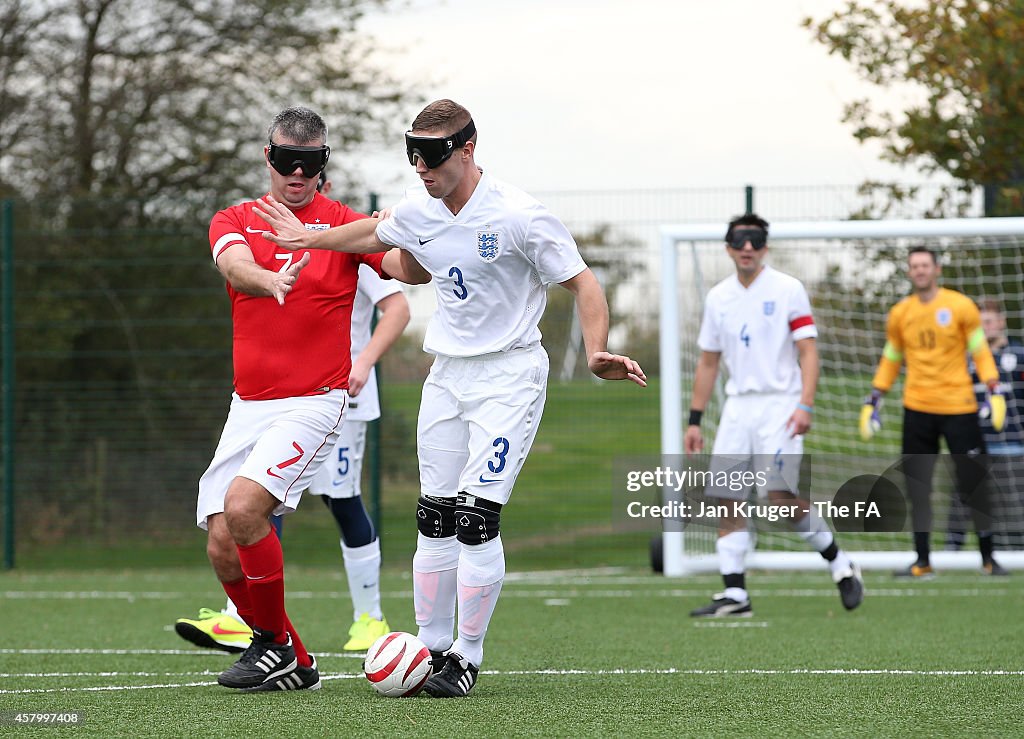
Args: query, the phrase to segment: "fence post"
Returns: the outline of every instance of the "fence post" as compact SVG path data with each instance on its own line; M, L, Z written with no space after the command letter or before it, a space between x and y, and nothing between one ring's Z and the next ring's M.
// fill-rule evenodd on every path
M745 214L752 214L754 211L754 186L748 184L745 188Z
M14 298L14 274L13 201L6 199L0 206L0 284L0 328L2 352L2 368L0 372L0 393L2 397L2 418L3 438L2 442L3 472L4 549L4 569L9 570L15 566L15 488L14 484L15 470L15 426L14 421L15 409Z

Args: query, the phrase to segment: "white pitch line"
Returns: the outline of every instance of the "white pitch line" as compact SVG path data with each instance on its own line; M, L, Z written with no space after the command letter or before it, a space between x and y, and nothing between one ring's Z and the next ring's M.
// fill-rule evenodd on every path
M765 669L756 668L715 670L666 668L662 669L622 669L578 670L483 670L481 674L500 676L538 676L573 677L657 675L682 676L742 676L746 675L769 676L880 676L941 677L1024 677L1024 670L915 670L882 668L876 669L825 668ZM74 688L65 686L58 688L0 689L0 694L40 694L163 689L190 687L217 686L217 682L203 681L190 681L181 683L169 683L138 685L109 685ZM356 679L363 678L362 674L345 673L320 676L322 681Z
M130 601L156 599L160 600L187 597L184 593L174 592L142 591L138 592L124 591L3 591L3 597L7 599L47 599L70 600L117 599Z
M203 670L205 671L177 672L149 672L127 671L101 672L60 672L38 673L0 673L0 679L7 678L60 678L83 677L171 677L194 676L211 676L218 675L219 671Z
M502 597L529 599L568 598L604 598L609 599L647 597L682 598L707 596L708 588L672 588L652 590L626 589L588 590L571 588L567 589L533 590L502 590ZM962 597L1005 596L1019 592L1004 588L970 588L948 589L911 587L907 588L872 588L868 582L866 593L868 597ZM752 597L835 597L837 590L833 587L816 588L764 589L747 589Z
M707 595L708 587L641 589L585 589L576 586L569 588L557 588L534 590L503 589L502 596L507 598L534 599L597 598L610 599L645 597L674 598L703 597ZM980 597L984 596L1001 597L1021 592L1003 587L942 589L933 587L875 588L868 581L867 592L870 597ZM122 592L107 592L90 591L83 593L68 592L62 593L38 591L6 591L5 597L32 600L104 599L133 601L142 597L165 600L192 597L188 594L171 592L160 594L151 593L139 595ZM835 588L750 589L751 596L764 597L835 597ZM348 593L332 592L290 591L287 598L298 600L338 599L350 597ZM412 599L412 591L384 591L381 597L393 599Z
M72 649L60 648L6 648L0 650L0 654L29 655L152 655L187 656L220 657L225 659L232 656L220 651L205 649L98 649L80 648ZM320 657L363 659L365 655L361 653L345 652L340 653L319 651L315 654Z

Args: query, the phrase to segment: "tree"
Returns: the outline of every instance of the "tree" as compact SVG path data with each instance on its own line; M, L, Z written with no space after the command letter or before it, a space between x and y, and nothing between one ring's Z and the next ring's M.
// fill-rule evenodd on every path
M322 113L334 132L330 142L337 156L377 139L395 140L394 121L415 98L402 83L369 62L370 40L360 37L356 24L368 8L388 6L390 0L324 0L313 5L277 0L0 0L0 190L30 198L97 199L84 212L68 211L73 225L123 226L144 223L158 214L175 216L199 211L208 218L210 206L249 196L265 184L259 151L270 116L291 103L306 104ZM344 169L331 173L344 186Z
M370 61L371 40L360 38L356 24L367 9L387 7L391 0L326 0L313 4L273 0L0 0L0 197L15 197L14 244L17 397L14 404L19 483L22 511L52 506L55 515L18 517L25 521L58 521L52 532L97 533L167 529L158 522L177 519L181 504L210 457L231 385L231 327L223 279L212 266L205 234L215 210L264 191L268 179L261 155L270 118L287 105L304 104L321 112L331 129L332 163L376 140L401 146L395 121L404 121L418 97ZM333 166L331 175L341 186L354 187L343 166ZM115 510L124 520L110 522Z
M877 110L867 99L848 103L843 120L854 125L857 140L881 142L886 160L915 165L927 174L946 172L960 183L946 188L935 210L955 211L964 209L971 184L985 186L987 215L1024 214L1024 138L1019 134L1024 123L1024 0L933 0L908 7L902 0L851 0L844 9L819 22L807 17L803 24L812 30L816 39L854 65L861 77L883 88L903 83L922 93L921 101L899 114Z

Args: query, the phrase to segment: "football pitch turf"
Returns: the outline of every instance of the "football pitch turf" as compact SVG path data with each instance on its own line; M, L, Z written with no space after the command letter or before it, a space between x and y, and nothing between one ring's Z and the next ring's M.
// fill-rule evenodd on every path
M509 574L488 636L486 660L477 686L468 699L390 699L376 695L360 673L361 657L339 651L351 616L347 587L339 567L288 567L288 611L320 666L324 688L312 693L244 694L217 686L216 677L235 657L190 646L173 632L173 620L223 603L208 568L17 571L0 576L5 629L0 640L0 736L48 732L13 724L13 713L81 712L78 726L57 731L82 736L744 736L1010 736L1024 733L1023 577L991 578L968 572L943 573L930 582L906 583L879 572L866 572L867 597L859 610L845 613L825 569L807 573L752 572L747 576L755 612L750 619L693 620L686 615L721 586L717 575L668 579L628 567ZM388 569L383 580L383 606L393 629L414 631L410 577Z

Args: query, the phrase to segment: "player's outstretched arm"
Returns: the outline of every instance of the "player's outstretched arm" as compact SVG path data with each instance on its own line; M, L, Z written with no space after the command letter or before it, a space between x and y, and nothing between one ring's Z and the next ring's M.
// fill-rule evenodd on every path
M579 274L560 284L574 294L588 358L588 367L594 375L609 380L620 380L627 379L643 387L647 387L646 376L638 363L624 355L613 354L606 351L609 322L608 306L602 288L591 270L588 268Z
M383 243L377 238L375 230L379 219L375 218L362 219L326 230L316 231L307 230L290 209L270 195L256 201L253 212L267 223L272 230L263 232L263 237L283 248L293 251L312 249L321 249L354 253L373 253L389 250L391 246Z

